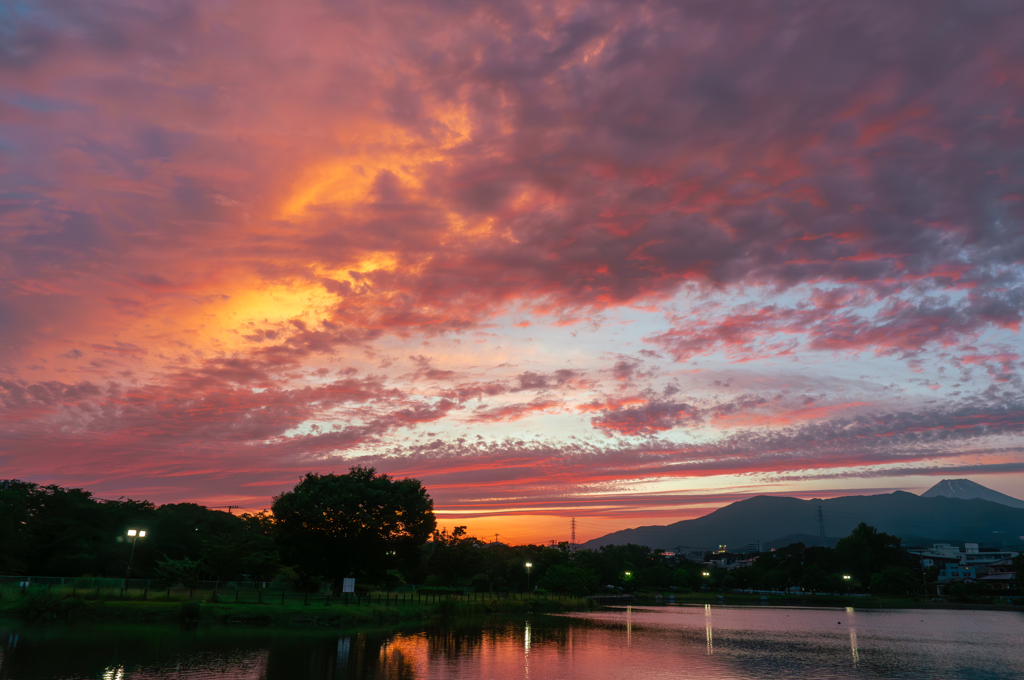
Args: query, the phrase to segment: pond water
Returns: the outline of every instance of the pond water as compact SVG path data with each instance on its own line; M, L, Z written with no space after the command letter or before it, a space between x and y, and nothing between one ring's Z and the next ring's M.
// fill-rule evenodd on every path
M165 680L223 679L228 680L446 680L450 679L629 680L692 678L719 680L861 678L962 678L974 680L1024 678L1024 614L1013 612L923 610L873 611L830 609L699 607L633 608L567 616L534 616L526 620L338 636L322 631L259 631L210 626L187 632L164 626L121 626L27 627L0 623L0 678L15 680Z

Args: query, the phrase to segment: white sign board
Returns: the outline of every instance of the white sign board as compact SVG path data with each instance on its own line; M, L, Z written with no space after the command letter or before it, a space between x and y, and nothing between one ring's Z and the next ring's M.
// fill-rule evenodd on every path
M343 586L342 593L354 593L355 582L355 578L343 578Z

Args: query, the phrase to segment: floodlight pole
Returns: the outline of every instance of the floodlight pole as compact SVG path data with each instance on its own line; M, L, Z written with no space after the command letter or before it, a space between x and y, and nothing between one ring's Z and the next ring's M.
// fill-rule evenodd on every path
M130 575L133 561L136 542L139 537L145 537L146 533L145 530L128 529L127 535L132 538L132 547L129 564L127 570L125 587L127 588L127 581L130 580Z

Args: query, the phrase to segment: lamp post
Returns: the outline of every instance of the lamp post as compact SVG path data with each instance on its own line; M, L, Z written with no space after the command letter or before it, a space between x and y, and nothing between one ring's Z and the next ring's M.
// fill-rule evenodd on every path
M843 575L842 577L846 585L847 589L847 593L849 594L851 577L850 575Z
M533 566L531 562L526 562L525 565L527 572L527 593L530 589L530 571Z
M384 577L385 577L386 592L390 595L390 585L392 577L393 577L391 573L392 569L390 568L394 563L396 552L395 550L388 550L385 554L386 568Z
M129 564L127 569L126 588L127 586L127 582L130 578L135 547L136 542L138 538L143 538L147 535L145 530L128 529L127 535L132 538L132 549Z

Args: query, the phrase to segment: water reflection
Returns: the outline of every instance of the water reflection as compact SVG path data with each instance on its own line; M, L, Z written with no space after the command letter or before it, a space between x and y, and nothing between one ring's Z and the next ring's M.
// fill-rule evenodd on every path
M852 658L854 666L856 666L859 660L859 656L857 646L857 638L856 629L854 625L854 620L855 612L853 607L847 607L846 609L851 651Z
M524 660L525 668L524 677L529 679L529 659L531 640L531 625L530 621L526 621L524 627Z
M335 668L337 672L340 672L347 668L351 644L351 637L338 638Z
M707 652L709 656L713 653L713 637L712 614L711 605L707 604L705 607L705 626L706 630Z
M570 617L531 617L524 621L341 636L296 632L241 631L213 626L189 632L150 627L0 629L0 680L213 680L444 680L460 678L514 679L543 678L606 680L677 677L683 667L690 676L713 680L852 678L919 678L995 680L1024 678L1024 659L1018 644L1024 633L1024 617L1017 613L995 612L813 610L708 606L695 607L632 608Z

